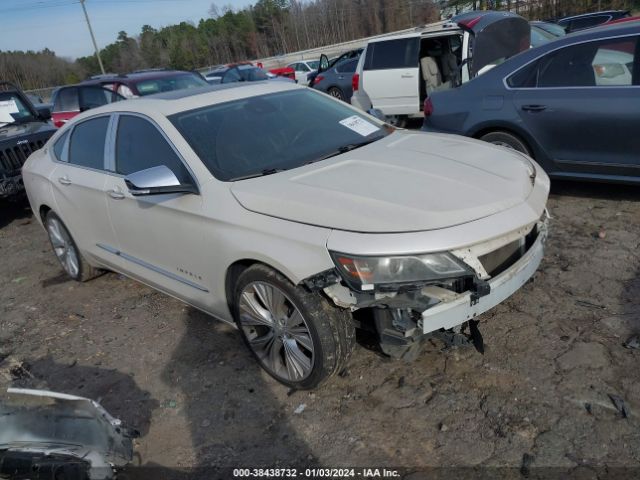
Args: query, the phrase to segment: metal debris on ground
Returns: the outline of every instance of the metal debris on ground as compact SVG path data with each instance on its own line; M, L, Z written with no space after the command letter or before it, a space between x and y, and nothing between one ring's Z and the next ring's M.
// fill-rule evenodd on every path
M624 400L620 396L613 394L607 394L615 407L620 413L623 419L628 417L630 413L628 409Z
M623 347L630 349L640 349L640 335L636 334L635 334L630 337L623 343Z
M0 478L40 478L106 480L115 478L114 468L124 466L133 460L133 439L140 435L137 431L126 427L120 420L113 417L98 403L90 399L67 394L40 390L9 388L7 400L0 404Z

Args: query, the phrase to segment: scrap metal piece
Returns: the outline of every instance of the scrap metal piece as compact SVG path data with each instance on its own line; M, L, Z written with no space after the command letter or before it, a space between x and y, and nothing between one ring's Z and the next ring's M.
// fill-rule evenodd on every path
M119 420L110 415L99 403L90 399L67 394L40 390L9 388L6 392L10 395L0 403L0 478L7 474L12 478L23 478L21 472L29 478L59 478L56 472L65 474L64 478L83 480L108 480L114 478L114 468L126 465L133 460L133 439L139 433L128 428ZM35 467L42 475L34 476L33 472Z

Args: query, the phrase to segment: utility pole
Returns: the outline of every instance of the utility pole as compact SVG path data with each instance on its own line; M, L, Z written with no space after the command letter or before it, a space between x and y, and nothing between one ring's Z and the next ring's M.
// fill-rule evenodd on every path
M99 50L97 44L90 22L88 14L86 9L85 2L87 0L80 0L80 3L83 9L86 20L91 38L93 43L96 55L100 68L102 74L104 75L105 73Z

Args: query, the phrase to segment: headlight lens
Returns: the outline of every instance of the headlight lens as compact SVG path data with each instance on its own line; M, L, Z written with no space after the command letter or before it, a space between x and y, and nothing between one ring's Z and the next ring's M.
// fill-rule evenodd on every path
M453 278L473 274L469 267L460 260L448 253L439 253L384 257L364 257L332 252L332 257L344 279L350 284L361 290L372 290L378 285L426 282L436 280Z

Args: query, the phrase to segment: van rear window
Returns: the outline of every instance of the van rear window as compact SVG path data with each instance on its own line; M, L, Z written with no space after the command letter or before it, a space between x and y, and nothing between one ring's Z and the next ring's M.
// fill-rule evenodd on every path
M377 70L388 69L411 68L418 68L419 37L414 37L393 40L389 40L370 43L367 48L364 66L364 70Z

